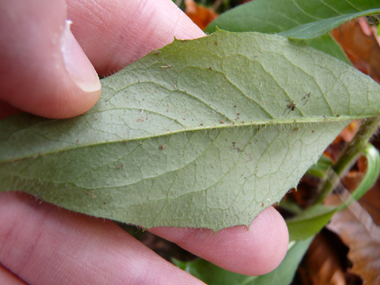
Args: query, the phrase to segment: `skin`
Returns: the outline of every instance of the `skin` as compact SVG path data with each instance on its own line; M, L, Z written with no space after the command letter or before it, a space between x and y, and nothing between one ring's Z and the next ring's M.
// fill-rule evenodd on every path
M205 35L169 0L136 1L132 0L92 0L49 1L3 0L0 5L0 119L24 111L51 118L64 118L76 116L89 110L99 98L98 81L91 72L91 63L100 75L107 76L117 71L151 51L170 43L174 37L181 39L197 38ZM74 213L41 201L20 192L0 193L0 284L52 284L52 280L57 284L180 284L204 284L198 280L164 260L110 221ZM274 269L282 260L287 250L288 234L284 221L274 208L268 208L253 221L248 231L244 225L221 230L214 234L206 229L158 227L149 230L155 234L176 243L187 250L224 268L241 274L252 275L264 274ZM60 40L65 30L65 19L73 20L71 29L77 41L73 43L75 55L68 70ZM73 74L80 78L81 84L74 80Z

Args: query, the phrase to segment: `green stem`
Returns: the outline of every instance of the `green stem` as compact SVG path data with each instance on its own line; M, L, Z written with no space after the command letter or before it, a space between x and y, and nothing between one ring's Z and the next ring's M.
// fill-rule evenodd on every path
M325 199L333 190L339 181L342 176L346 173L355 162L357 158L365 147L371 137L376 130L380 122L380 116L372 118L363 121L357 133L351 142L349 143L340 156L338 160L332 168L332 174L326 179L324 184L316 200L315 204L322 203Z

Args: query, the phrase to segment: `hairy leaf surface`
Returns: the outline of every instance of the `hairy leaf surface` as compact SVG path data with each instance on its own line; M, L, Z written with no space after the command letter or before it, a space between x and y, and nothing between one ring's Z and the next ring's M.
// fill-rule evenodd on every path
M102 80L102 97L94 108L84 115L68 120L50 120L24 114L0 121L0 175L1 191L22 190L47 201L75 211L148 227L161 226L176 226L207 227L215 230L239 224L248 225L258 213L281 198L302 176L350 119L377 116L380 112L380 87L368 77L336 59L314 49L279 36L254 33L236 33L218 32L208 37L191 41L175 41L159 51L155 51L116 74Z

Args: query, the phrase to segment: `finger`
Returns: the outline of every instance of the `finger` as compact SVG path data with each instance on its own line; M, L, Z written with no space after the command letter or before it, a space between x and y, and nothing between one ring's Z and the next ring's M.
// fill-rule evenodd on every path
M0 48L1 52L0 77L0 99L22 110L43 116L55 118L63 118L75 116L87 111L95 104L100 95L100 82L94 69L70 31L70 24L66 22L67 14L65 0L52 1L48 0L34 1L23 0L17 1L5 0L0 2Z
M57 208L47 203L42 203L31 197L20 193L0 193L0 263L29 284L51 284L53 279L55 284L180 284L198 284L203 283L163 259L129 235L109 220L98 219Z
M13 274L10 272L0 264L0 284L13 285L26 285L26 284Z
M22 111L14 107L8 103L5 102L0 100L0 120L4 119L11 116L22 112Z
M179 39L191 39L201 37L205 35L171 0L145 0L137 1L133 0L121 1L97 0L91 1L91 5L87 0L68 0L68 7L69 18L73 21L72 30L78 41L89 58L94 65L99 74L105 76L115 72L150 52L155 49L160 48L172 42L175 37Z
M271 271L277 267L283 259L286 253L288 245L288 231L285 223L282 217L274 208L270 207L265 210L256 217L251 224L248 231L246 226L239 226L222 229L214 234L212 230L206 229L180 228L160 227L148 229L153 233L177 244L183 248L227 270L247 275L259 275L267 273Z

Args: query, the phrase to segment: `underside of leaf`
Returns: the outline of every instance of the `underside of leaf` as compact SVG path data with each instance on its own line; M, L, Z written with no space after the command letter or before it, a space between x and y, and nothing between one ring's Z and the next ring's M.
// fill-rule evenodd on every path
M299 43L294 43L280 36L251 33L236 33L218 32L208 37L191 41L175 41L161 50L155 51L116 74L102 80L102 98L92 110L77 118L66 120L49 120L27 115L18 115L0 122L0 180L2 191L22 190L54 204L76 211L148 227L160 226L205 227L217 230L225 227L243 224L248 225L259 212L280 199L291 188L297 185L298 181L350 119L376 116L380 112L380 88L374 81L339 60Z

